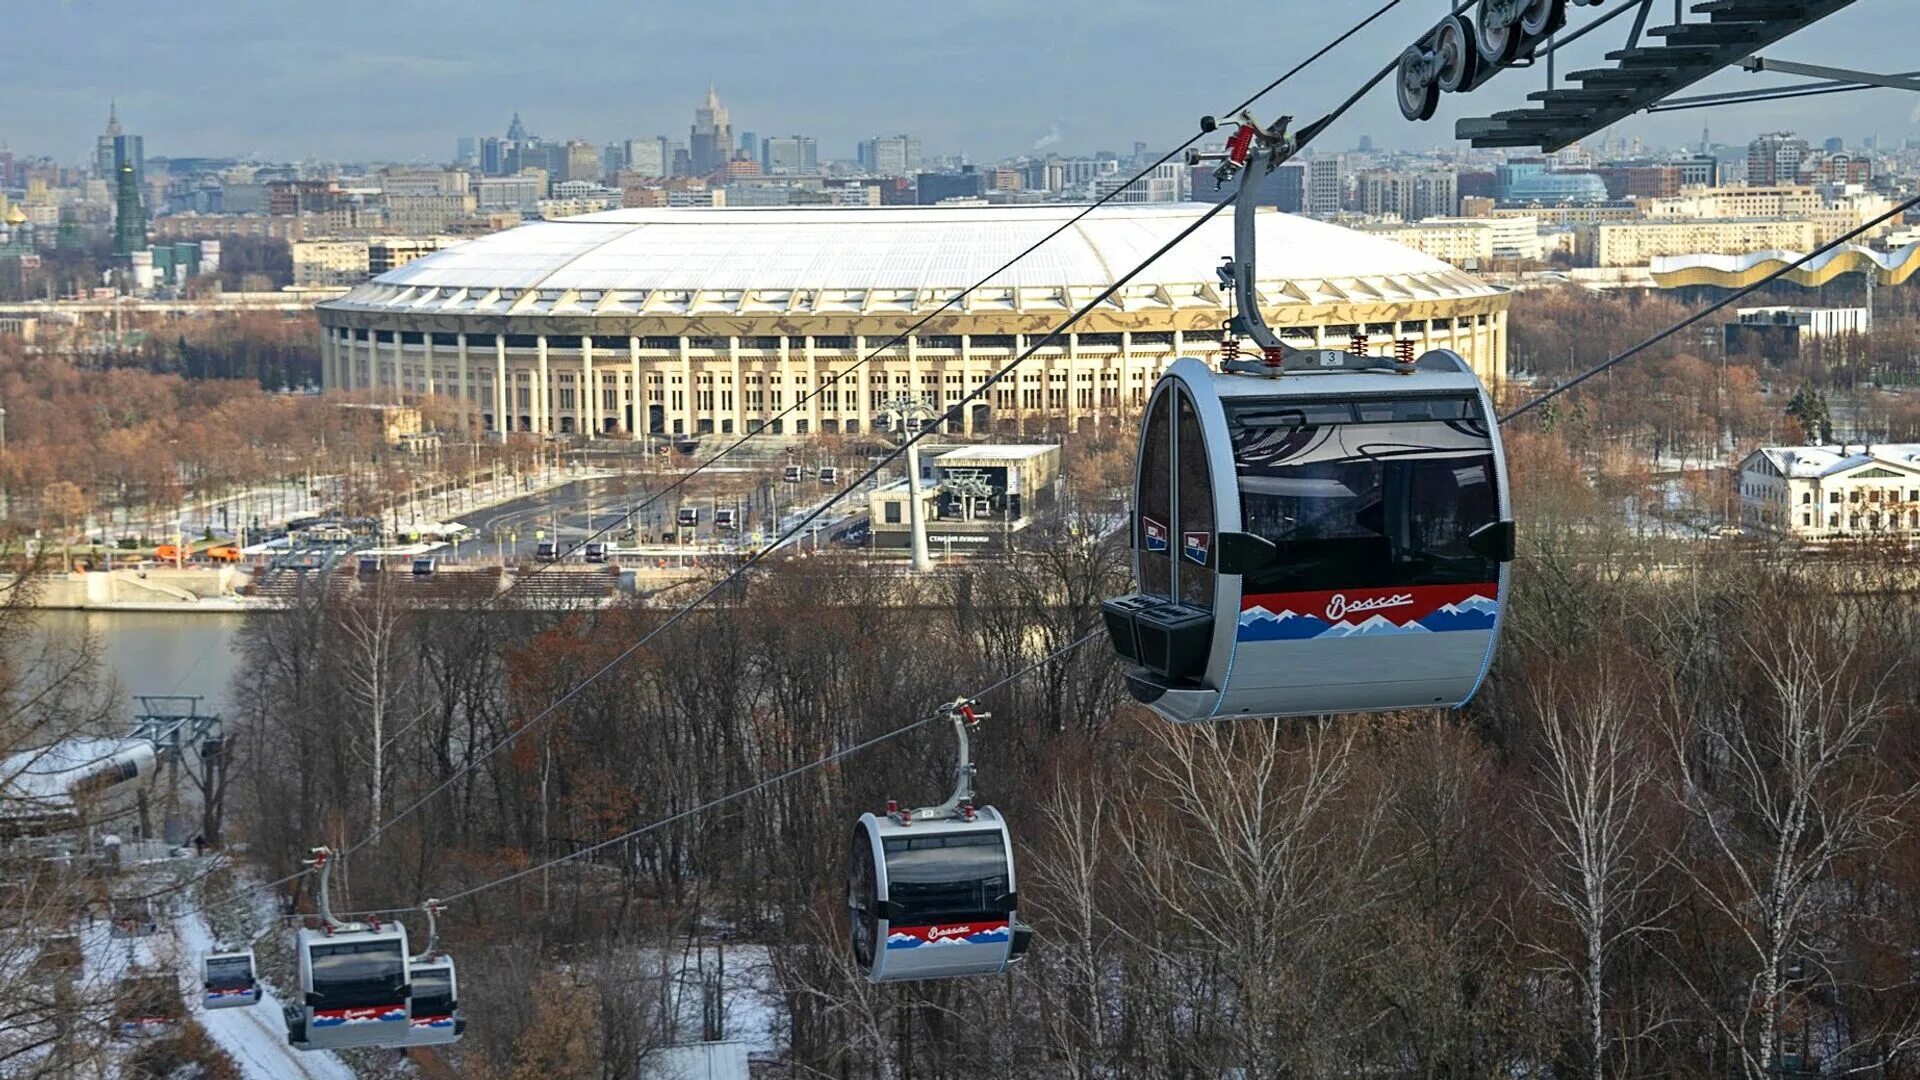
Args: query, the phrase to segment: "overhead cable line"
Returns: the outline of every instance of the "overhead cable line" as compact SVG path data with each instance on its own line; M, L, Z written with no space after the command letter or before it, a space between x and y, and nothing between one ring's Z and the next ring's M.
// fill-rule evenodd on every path
M598 852L752 795L814 770L825 767L950 716L949 706L944 707L901 726L763 779L749 786L732 791L676 813L568 853L438 898L445 903L463 899ZM1041 658L964 699L968 703L973 703L1061 658L1100 636L1101 631L1096 630Z
M361 849L453 785L459 779L534 728L713 597L721 593L777 549L806 531L809 525L936 431L934 426L923 426L828 500L814 508L704 592L681 607L527 720L506 734L402 810L375 826L367 835L340 853L343 858ZM1221 201L1211 206L1144 259L1116 279L951 406L949 412L968 406L1020 367L1030 357L1053 342L1086 315L1109 300L1146 269L1232 205L1232 201ZM1325 116L1302 129L1293 146L1297 153L1397 69L1398 61L1387 64Z
M710 589L701 594L523 724L506 734L478 757L469 760L439 784L340 853L342 859L365 847L557 710L780 547L803 532L807 526L935 430L925 426L847 486L747 560ZM1164 255L1230 205L1230 200L1217 203L1186 228L944 412L949 414L973 401ZM975 283L961 290L936 309L846 370L851 371L902 340L1118 195L1125 189L1198 142L1207 132L1194 134L1116 190L1092 204ZM1225 113L1230 116L1246 109L1399 5L1403 0L1390 0ZM1324 118L1303 130L1295 143L1296 153L1394 71L1397 61L1384 67ZM768 428L771 423L743 436L616 521L629 519ZM837 383L844 371L774 417L783 417L812 397ZM263 891L287 884L304 875L304 870L243 891ZM537 568L491 599L499 599L542 568ZM1461 0L1455 12L1468 8L1477 0ZM382 914L413 909L390 909L354 914ZM610 531L611 525L589 535L589 540ZM1085 643L1088 637L1074 643L1068 651Z
M839 387L841 381L866 365L870 360L901 344L971 295L1148 177L1161 166L1175 160L1209 133L1201 130L1159 157L1128 180L1094 201L969 286L960 289L913 323L840 371L830 373L827 380L689 470L659 492L650 495L605 526L591 531L581 543L593 542L611 533L621 522L631 529L633 519L756 437L772 430L773 424L798 411L810 401ZM1388 0L1381 6L1297 64L1221 115L1232 116L1251 106L1399 5L1404 0ZM545 564L518 578L493 599L502 598L543 569ZM940 411L943 421L952 416L957 405ZM590 225L602 223L580 220L573 224ZM1459 8L1468 7L1477 0L1466 0Z
M1619 354L1591 367L1500 417L1498 422L1503 425L1541 406L1592 378L1634 357L1711 315L1801 268L1823 255L1856 239L1920 206L1920 195L1915 195L1875 218L1797 258L1753 283L1740 289Z

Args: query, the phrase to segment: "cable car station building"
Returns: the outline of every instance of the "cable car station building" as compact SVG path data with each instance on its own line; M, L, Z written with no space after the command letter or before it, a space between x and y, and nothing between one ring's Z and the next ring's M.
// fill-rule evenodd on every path
M318 306L325 387L398 403L436 394L454 398L478 430L613 436L736 434L771 425L773 435L856 434L872 431L888 399L916 391L945 411L1204 212L1204 204L1103 207L944 311L836 387L780 420L773 417L1080 212L1075 205L832 209L629 209L524 225L417 259ZM1213 359L1231 304L1217 270L1232 250L1231 221L1223 215L1154 263L946 425L951 435L1084 426L1137 415L1161 371L1179 356ZM1297 344L1342 349L1358 334L1383 353L1399 338L1459 352L1491 387L1505 377L1508 296L1447 264L1386 240L1300 217L1264 211L1259 220L1261 302L1271 323Z

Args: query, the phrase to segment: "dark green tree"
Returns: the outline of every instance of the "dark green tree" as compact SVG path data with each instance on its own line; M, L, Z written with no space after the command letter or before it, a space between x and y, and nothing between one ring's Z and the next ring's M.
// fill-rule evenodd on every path
M1807 384L1802 384L1790 400L1785 410L1786 415L1800 426L1805 440L1809 442L1829 442L1832 437L1830 409L1824 392Z

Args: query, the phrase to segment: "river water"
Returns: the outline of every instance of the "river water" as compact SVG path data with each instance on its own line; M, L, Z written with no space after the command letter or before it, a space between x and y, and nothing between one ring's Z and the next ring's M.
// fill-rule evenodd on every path
M203 712L229 712L231 681L240 661L233 650L247 616L240 614L44 610L36 613L36 621L47 633L65 636L92 634L101 644L103 660L119 687L122 717L135 712L134 694L197 695L204 697Z

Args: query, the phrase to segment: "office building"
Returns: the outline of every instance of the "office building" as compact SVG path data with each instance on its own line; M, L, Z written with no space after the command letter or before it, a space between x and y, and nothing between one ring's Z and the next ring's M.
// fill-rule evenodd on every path
M705 177L723 168L733 156L733 140L727 109L720 102L714 89L710 86L704 103L696 109L689 142L689 163L692 175Z

